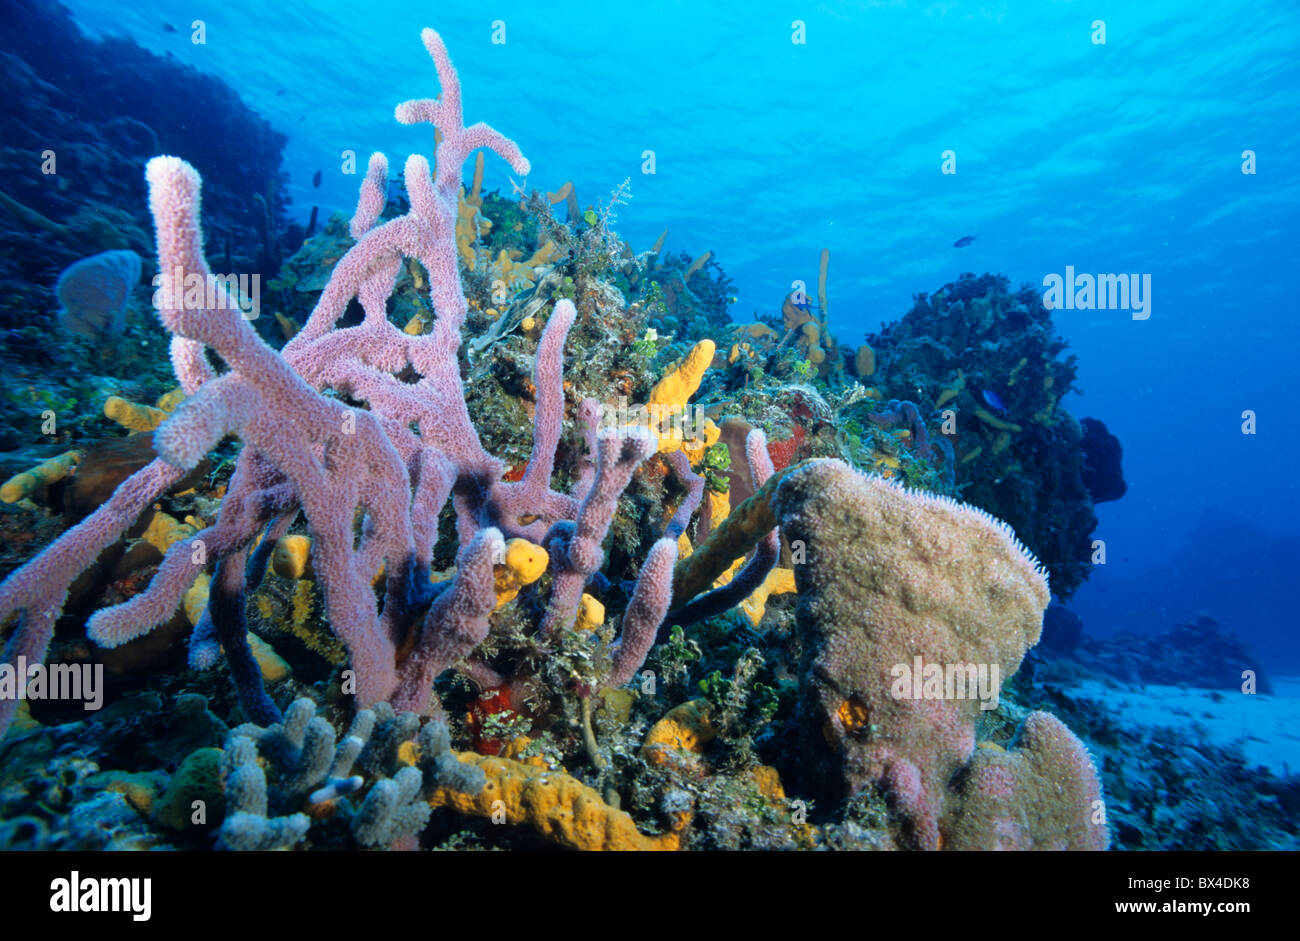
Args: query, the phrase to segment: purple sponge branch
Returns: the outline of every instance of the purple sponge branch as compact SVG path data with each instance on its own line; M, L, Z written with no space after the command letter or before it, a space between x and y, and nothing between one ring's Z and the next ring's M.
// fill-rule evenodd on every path
M480 525L497 526L508 538L520 537L540 543L553 523L576 518L579 504L575 498L549 489L562 427L564 408L563 375L563 348L568 333L577 315L571 300L564 299L556 304L539 344L534 371L536 394L533 450L521 480L511 483L500 480L500 464L491 458L491 476L483 475L470 486L461 487L457 497L458 531L462 542L467 542Z
M454 216L456 195L460 185L461 167L475 149L485 147L493 150L506 160L517 173L526 176L531 167L515 143L482 122L465 129L463 122L460 84L456 72L440 36L428 27L421 32L421 39L434 62L443 89L439 98L413 100L401 103L395 109L395 118L402 124L432 123L443 133L435 154L438 174L435 186L440 196L449 201Z
M868 416L873 423L883 428L891 428L901 423L912 433L917 454L928 460L933 454L925 424L916 405L910 401L891 400L888 404L888 410L872 414Z
M582 400L577 411L577 418L582 430L586 453L580 460L577 477L575 482L573 495L578 501L584 500L594 481L595 471L595 458L597 450L597 440L603 406L597 399L588 397Z
M377 152L370 156L366 175L361 186L357 209L350 223L350 234L355 239L361 239L363 235L372 229L382 213L387 204L388 168L387 160L384 154Z
M577 313L567 300L556 304L537 352L534 450L522 481L502 482L503 463L485 451L469 417L457 359L466 307L456 260L455 225L461 164L475 148L491 148L523 175L529 167L515 144L482 123L464 128L458 79L437 33L422 33L443 87L441 97L399 105L398 120L438 125L437 176L418 154L405 161L404 178L411 208L408 214L380 223L386 203L388 160L372 155L351 224L356 243L343 255L304 326L278 354L262 341L223 286L212 277L202 252L199 176L178 157L155 157L145 169L162 273L156 298L160 319L173 335L170 357L188 398L154 435L160 459L127 480L100 510L59 539L0 586L0 616L23 612L5 655L40 660L72 579L123 534L140 513L229 433L244 442L215 526L170 549L152 583L130 602L99 612L88 625L91 637L110 646L139 636L169 617L205 565L215 565L209 604L190 646L195 664L211 662L221 642L249 717L263 723L277 716L246 647L243 605L249 581L259 582L273 543L301 515L313 540L312 561L331 627L347 648L361 707L390 698L422 710L437 710L431 688L438 673L470 655L485 636L495 601L493 569L507 537L547 538L554 560L554 590L544 624L571 623L585 583L604 560L601 546L624 488L656 443L643 429L596 440L596 469L581 471L575 497L549 488L564 414L563 347ZM652 552L626 618L617 671L634 671L649 647L640 624L658 621L672 570L662 547ZM431 333L412 337L387 320L386 303L407 258L425 266L436 318ZM441 592L428 581L439 514L450 494L462 540L458 574ZM336 326L354 297L365 315L358 326ZM578 410L591 440L599 412L590 401ZM371 584L381 567L387 574L381 603ZM12 701L0 704L0 731L13 712ZM218 376L207 351L217 353L227 369ZM259 532L266 542L248 557Z
M564 342L577 314L571 300L563 299L556 304L539 344L536 358L535 375L536 399L534 420L533 451L520 483L519 491L544 496L548 490L561 430L564 410L562 363ZM570 509L562 518L573 515Z
M705 484L704 476L693 473L689 459L684 451L678 450L670 453L668 459L675 472L687 488L687 492L671 520L665 532L665 537L675 540L684 532L692 516L701 503Z
M208 527L187 540L179 541L170 547L148 588L123 603L97 611L87 622L87 636L102 647L114 648L149 632L169 618L178 608L186 592L206 566L208 546L218 558L228 554L234 549L234 543L223 539L218 527Z
M433 120L442 132L436 182L422 157L410 157L404 171L412 212L374 228L385 202L386 159L372 157L352 224L360 241L341 259L307 324L276 358L230 310L210 311L200 324L189 310L164 311L164 321L174 330L215 348L234 369L199 392L185 419L186 435L163 433L181 440L172 457L191 461L227 431L239 430L247 445L240 462L265 460L285 476L300 499L314 540L313 556L333 626L349 649L363 705L388 694L399 680L394 667L422 593L436 527L436 515L454 478L463 544L468 544L481 526L499 525L509 533L539 538L552 522L577 515L576 500L548 489L563 416L562 345L576 313L569 302L558 304L539 349L537 367L538 408L534 452L526 478L515 485L499 481L502 464L484 451L468 416L456 357L466 307L460 284L453 235L458 183L447 169L479 145L492 147L522 173L528 169L514 144L482 124L466 130L461 123L458 82L436 33L423 34L444 86L441 102L414 102L398 109L404 120ZM161 252L176 274L206 273L198 238L197 178L187 166L150 165ZM437 320L432 334L412 338L387 321L386 302L403 257L415 257L428 269ZM420 633L425 646L443 630L462 636L461 619L449 617L469 589L449 588L431 610ZM389 563L388 593L378 625L367 583L383 562ZM351 412L313 393L310 388L334 390L365 402L370 412ZM360 327L334 329L352 295L359 299L365 315ZM403 692L414 701L426 698L432 675L412 668L401 673L424 687ZM287 436L261 426L268 412L279 427L282 411L300 416ZM351 551L351 522L358 508L367 512L360 551ZM410 365L422 376L413 386L395 378ZM425 466L445 461L426 482ZM451 662L420 656L442 669ZM420 458L423 449L444 458ZM397 497L412 492L410 505Z
M456 574L450 587L446 588L433 603L413 650L398 670L397 690L391 702L395 710L440 713L440 707L432 693L433 683L437 676L469 654L486 638L490 627L488 619L496 606L496 598L493 565L505 563L504 540L500 531L491 527L480 530L459 555Z
M587 579L600 568L604 561L602 543L607 533L620 497L639 464L655 452L657 440L650 429L639 425L601 432L597 442L597 467L593 484L583 501L574 522L561 521L553 525L545 540L550 555L553 577L551 598L541 624L541 634L550 636L573 625Z
M13 572L0 586L0 624L14 613L20 613L20 619L4 649L3 662L15 668L21 655L31 664L43 662L53 631L54 623L66 599L70 586L79 574L91 565L102 551L117 541L143 511L184 475L184 471L159 460L155 460L122 483L105 504L31 560ZM16 712L18 699L0 699L0 736Z
M245 609L246 603L244 569L249 549L245 546L221 560L216 566L210 587L209 600L203 617L211 621L215 638L224 652L242 709L252 722L265 726L279 721L282 715L265 691L260 668L249 645Z
M702 500L705 483L704 476L693 473L686 453L678 449L668 455L669 462L688 490L674 514L662 538L656 542L643 564L621 625L620 635L612 650L612 669L601 686L619 686L631 679L644 663L671 604L673 589L673 573L679 554L678 541ZM762 435L759 431L758 446L768 464L764 479L773 472Z
M246 569L246 582L256 587L261 583L277 542L289 529L298 516L297 499L282 480L272 480L265 490L255 490L250 497L224 505L218 521L218 529L228 527L239 532L242 512L250 531L256 526L256 520L272 514L250 556ZM190 637L188 661L192 669L208 669L215 665L220 655L218 629L212 619L212 608L210 604L201 617ZM163 576L162 569L169 564L165 558L163 564L145 594L153 592ZM244 473L255 464L243 464L236 467L236 476ZM230 545L240 545L239 539L231 539ZM192 538L188 545L198 547Z
M678 554L676 538L663 538L656 542L641 569L633 594L623 618L620 635L612 650L612 669L601 686L616 687L629 681L641 667L654 643L672 598L672 577Z
M381 563L388 561L392 573L403 571L415 554L409 504L411 489L406 467L373 414L342 408L309 387L287 362L264 345L233 306L201 309L166 305L160 312L166 326L214 348L233 370L203 385L158 432L163 458L185 465L198 460L225 431L238 430L247 444L238 461L242 467L264 459L288 480L301 501L312 534L315 566L334 628L348 648L357 677L357 691L365 705L388 696L395 681L392 622L405 616L407 587L399 577L390 578L382 626L368 584ZM171 279L194 273L208 275L198 240L198 178L191 168L172 157L152 160L148 172L166 292ZM352 523L359 508L369 515L360 546L354 553ZM248 494L242 484L257 474L233 480L228 498L237 502ZM368 317L373 316L375 278L362 287ZM237 575L227 568L228 580Z

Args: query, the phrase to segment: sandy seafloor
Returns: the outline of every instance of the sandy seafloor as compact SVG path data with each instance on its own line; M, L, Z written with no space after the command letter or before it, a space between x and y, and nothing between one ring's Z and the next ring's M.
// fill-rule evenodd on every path
M1253 694L1188 687L1156 685L1130 686L1112 685L1096 680L1083 681L1071 687L1072 698L1099 700L1119 725L1145 728L1170 727L1184 737L1191 733L1209 744L1227 747L1235 744L1241 746L1249 766L1263 766L1279 777L1300 773L1300 676L1269 677L1273 688L1272 694Z

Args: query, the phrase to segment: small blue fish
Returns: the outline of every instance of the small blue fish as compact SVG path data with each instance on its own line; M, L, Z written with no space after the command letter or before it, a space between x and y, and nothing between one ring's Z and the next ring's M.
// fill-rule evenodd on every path
M959 238L953 245L954 248L959 248L964 247L972 243L977 237L977 235L972 235Z
M982 394L982 398L987 405L999 414L1006 414L1007 408L1005 404L997 394L991 390L985 389Z

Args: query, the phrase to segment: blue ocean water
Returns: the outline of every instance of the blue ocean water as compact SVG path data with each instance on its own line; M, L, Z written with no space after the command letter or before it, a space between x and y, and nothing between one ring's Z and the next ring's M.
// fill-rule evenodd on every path
M1124 311L1059 311L1056 324L1080 359L1079 395L1064 403L1076 414L1102 418L1123 442L1127 496L1097 508L1108 556L1073 602L1091 633L1163 630L1203 609L1250 639L1280 672L1300 668L1300 638L1290 584L1298 560L1295 468L1300 449L1291 403L1300 339L1291 273L1300 225L1300 12L1294 3L974 3L530 4L382 4L233 2L201 7L170 0L133 8L104 0L74 0L69 7L91 34L119 33L225 79L290 139L286 152L296 216L353 208L358 178L340 173L341 152L383 150L394 160L432 149L427 127L400 127L391 118L397 101L434 94L437 80L417 38L420 27L432 25L444 35L464 82L466 119L488 121L517 140L534 164L529 186L553 189L571 178L585 206L631 178L632 202L620 209L617 229L641 250L667 226L669 250L713 253L739 288L733 318L774 311L794 279L814 280L819 251L830 248L830 324L850 344L909 309L914 292L933 291L962 272L1004 271L1015 285L1066 270L1150 274L1152 316L1139 322ZM490 159L486 185L509 191L508 169ZM195 18L206 24L206 44L189 41ZM955 152L956 174L941 173L943 152ZM1245 411L1256 413L1256 434L1241 432ZM1242 173L1245 150L1255 153L1256 173ZM642 173L646 150L654 151L656 173ZM503 23L505 43L493 43L494 19ZM803 22L805 43L794 44L795 19Z

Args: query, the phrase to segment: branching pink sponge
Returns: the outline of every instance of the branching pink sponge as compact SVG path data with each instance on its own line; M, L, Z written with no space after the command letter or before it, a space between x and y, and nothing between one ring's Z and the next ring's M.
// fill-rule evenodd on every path
M464 126L458 76L437 33L426 28L421 35L442 83L440 97L405 102L395 109L399 122L435 124L440 134L433 172L424 156L411 155L403 171L411 210L384 222L388 164L382 153L371 156L350 231L357 241L339 261L306 324L279 354L262 341L218 282L214 307L191 301L181 287L194 275L213 285L202 249L199 175L178 157L155 157L145 169L161 269L159 318L172 334L171 362L188 398L154 435L159 459L126 481L100 510L52 544L0 586L0 623L16 611L21 617L5 649L6 661L42 659L70 583L162 493L228 433L244 442L216 524L171 547L149 587L126 603L96 612L86 629L96 643L113 647L150 631L170 616L201 571L215 565L212 596L191 648L193 663L210 661L215 640L224 650L247 714L262 725L278 719L247 648L243 609L247 578L260 578L266 559L250 551L260 533L273 542L301 513L312 536L312 560L334 630L346 645L361 707L386 699L421 711L438 711L432 681L482 642L495 601L492 570L506 538L521 537L548 544L556 561L555 588L543 623L549 628L571 621L584 581L603 561L601 546L618 499L638 464L655 450L636 429L616 429L595 439L597 464L573 496L551 490L550 482L565 409L562 375L564 343L577 312L567 299L556 304L540 342L535 365L536 402L533 455L520 481L502 481L505 464L485 451L468 413L457 360L467 308L456 261L455 224L463 163L479 147L494 151L522 176L530 170L517 145L484 123ZM617 680L639 668L670 597L675 544L652 549L626 621L634 631L615 656ZM387 320L386 304L405 259L416 259L428 273L435 320L431 333L412 337ZM456 577L435 587L427 578L439 512L452 499L461 546ZM353 297L365 313L358 326L336 326ZM383 599L370 583L381 565L387 573ZM14 701L0 702L0 733L12 716ZM219 375L209 362L209 350L227 367ZM597 417L589 406L579 412L589 427Z

